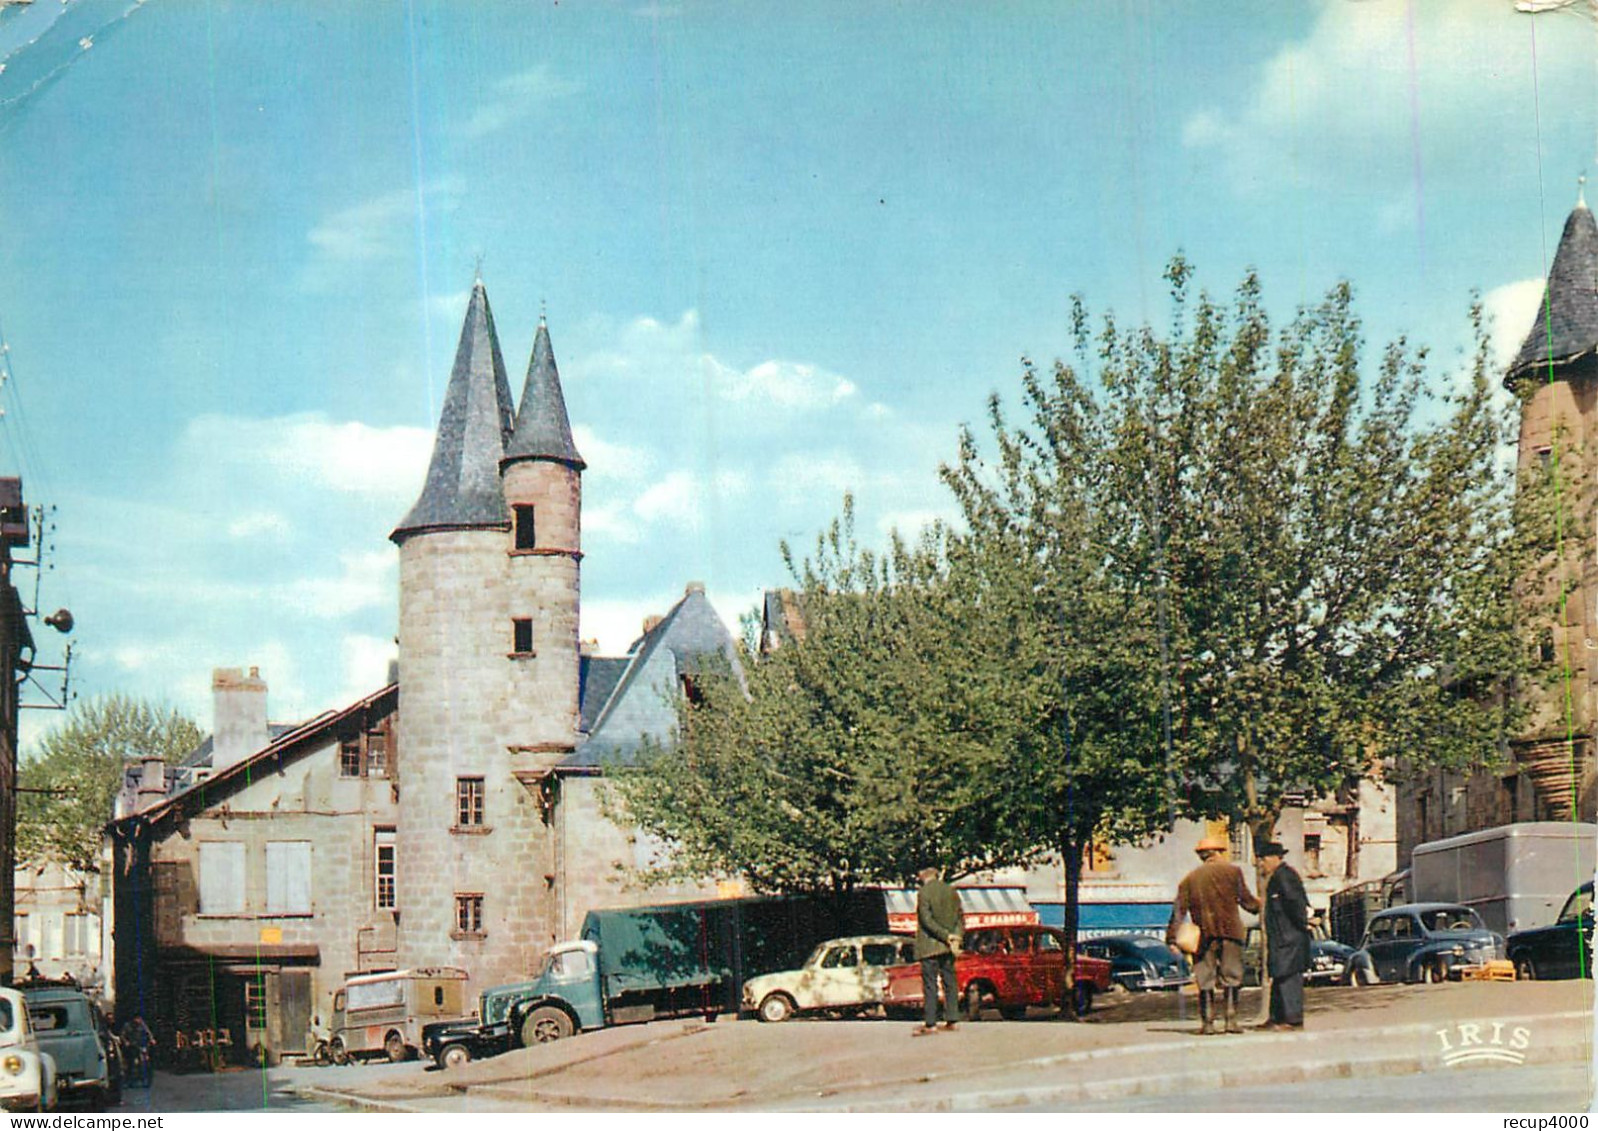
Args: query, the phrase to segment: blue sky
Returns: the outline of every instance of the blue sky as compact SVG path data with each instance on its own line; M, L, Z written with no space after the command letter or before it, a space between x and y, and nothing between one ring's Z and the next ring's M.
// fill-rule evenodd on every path
M1202 286L1225 294L1252 264L1279 319L1345 277L1354 281L1370 351L1400 331L1435 348L1441 388L1467 339L1471 290L1484 294L1510 350L1525 333L1547 263L1598 138L1598 31L1575 10L1527 17L1505 2L1153 3L582 3L43 0L0 12L0 313L11 374L0 392L0 471L23 474L29 501L55 506L56 536L40 604L73 608L77 693L129 692L176 704L208 725L211 668L258 665L270 684L272 718L293 721L380 687L395 634L397 554L386 536L418 494L469 286L479 259L517 391L544 306L586 473L583 632L614 651L699 579L730 623L784 576L778 540L807 545L852 489L866 536L950 512L935 470L993 390L1014 400L1022 354L1044 360L1068 353L1066 311L1073 292L1126 321L1165 320L1161 267L1179 249L1196 262ZM58 717L25 711L31 732ZM41 628L45 662L61 643Z

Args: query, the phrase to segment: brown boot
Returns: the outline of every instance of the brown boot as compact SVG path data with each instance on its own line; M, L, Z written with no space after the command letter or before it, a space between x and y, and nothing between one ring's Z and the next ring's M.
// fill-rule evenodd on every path
M1227 987L1225 991L1224 1005L1225 1021L1225 1032L1229 1034L1239 1034L1243 1032L1238 1015L1238 1010L1240 990L1234 987Z
M1198 998L1201 1023L1199 1035L1213 1035L1216 1031L1214 1021L1214 991L1200 991Z

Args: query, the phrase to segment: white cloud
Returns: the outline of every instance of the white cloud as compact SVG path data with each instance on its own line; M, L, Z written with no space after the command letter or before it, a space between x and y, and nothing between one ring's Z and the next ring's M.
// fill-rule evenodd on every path
M295 608L300 615L315 619L336 620L365 609L386 606L397 602L397 555L390 549L343 553L339 555L340 573L332 577L301 577L288 584L275 587L265 595L272 608Z
M694 379L715 399L756 412L773 408L791 412L821 411L856 399L859 390L854 382L812 363L774 358L742 368L725 361L704 347L698 311L689 309L673 324L645 316L633 320L614 335L615 345L577 360L574 371L623 377L640 384L679 390Z
M707 354L704 361L714 386L721 396L734 401L755 400L786 409L807 409L824 408L854 396L857 390L853 383L812 365L774 360L763 362L746 370L738 371L726 367Z
M550 103L569 96L582 89L580 84L556 76L546 64L499 80L494 84L493 99L477 108L462 130L468 138L482 138L528 118Z
M367 696L387 685L390 661L397 657L397 646L393 639L352 633L344 636L340 643L344 682L344 688L340 698L343 703L351 703Z
M713 498L722 501L743 496L749 491L749 479L744 473L731 470L718 471L708 479L685 470L676 470L647 488L632 504L633 513L648 522L670 522L692 529L702 527L709 504Z
M1489 318L1492 337L1494 371L1503 372L1512 360L1538 316L1546 282L1538 276L1501 285L1486 292L1482 297L1483 310Z
M291 528L286 518L279 513L268 511L258 511L239 515L228 524L227 530L229 537L238 540L250 540L259 538L280 537L287 535Z
M333 422L320 412L274 418L249 418L208 415L195 418L187 426L184 439L200 462L244 468L282 482L296 482L320 489L365 497L400 507L414 496L424 478L433 440L431 430L404 426L377 428L357 422Z
M577 447L592 473L627 480L638 480L647 475L655 460L652 452L640 447L613 443L602 438L592 428L585 425L573 425L573 437Z
M638 545L643 539L643 527L634 517L630 508L618 503L592 504L585 501L582 513L582 527L585 540L591 537L608 540L621 545Z
M453 175L420 186L395 190L328 214L306 234L312 253L301 280L313 292L325 289L344 273L361 265L399 258L414 240L420 212L452 211L464 191L464 179Z
M1486 154L1536 144L1521 73L1532 45L1532 21L1513 12L1511 4L1427 4L1420 19L1413 3L1338 3L1321 4L1317 21L1303 40L1285 44L1260 67L1244 103L1229 112L1208 105L1190 114L1182 124L1182 141L1191 151L1219 156L1238 185L1273 193L1297 183L1348 191L1350 170L1357 168L1359 183L1376 188L1405 186L1413 198L1440 180L1479 175ZM1535 47L1540 72L1549 75L1590 63L1591 34L1576 21L1538 21ZM1388 194L1383 221L1390 224L1407 219ZM1407 217L1418 215L1412 200Z
M769 484L780 500L788 504L796 504L822 497L837 506L845 493L858 492L869 479L857 459L843 452L831 451L826 453L798 452L785 454L774 462L769 472Z

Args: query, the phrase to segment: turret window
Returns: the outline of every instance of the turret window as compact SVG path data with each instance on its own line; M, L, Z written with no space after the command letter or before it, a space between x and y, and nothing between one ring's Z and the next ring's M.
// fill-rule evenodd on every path
M513 620L513 654L522 656L534 654L533 624L530 618L518 618Z
M477 935L483 932L483 895L478 893L457 893L455 899L456 935Z
M535 508L530 505L517 505L513 507L514 521L514 549L519 550L533 550L536 546L535 519Z

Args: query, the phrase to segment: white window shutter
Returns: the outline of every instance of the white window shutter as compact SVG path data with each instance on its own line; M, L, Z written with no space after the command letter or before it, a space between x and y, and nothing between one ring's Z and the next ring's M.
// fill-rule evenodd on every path
M268 842L266 846L267 858L267 912L277 914L309 914L311 910L311 842L295 841L291 842Z
M240 843L216 842L202 842L199 847L200 881L200 914L234 914L243 912L245 904L245 872L244 845Z

